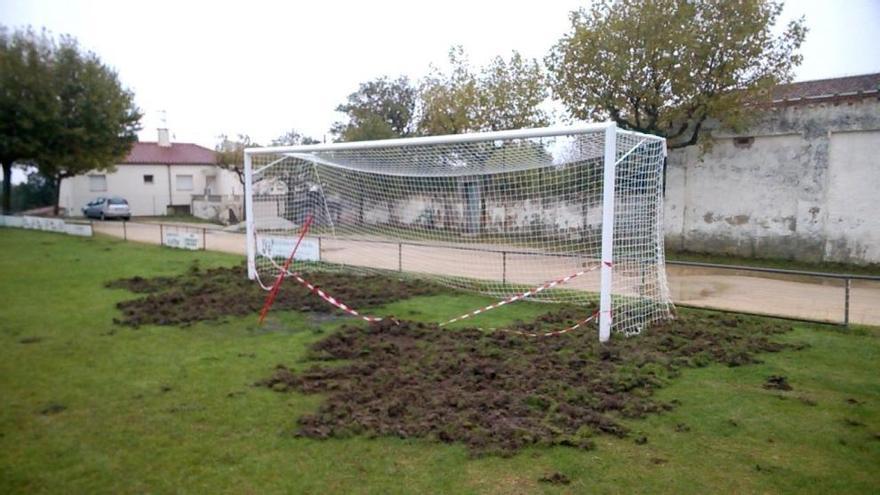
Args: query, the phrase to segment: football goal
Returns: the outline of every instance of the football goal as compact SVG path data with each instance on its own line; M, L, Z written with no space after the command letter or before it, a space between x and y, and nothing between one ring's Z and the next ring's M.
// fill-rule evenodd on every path
M591 315L598 322L599 338L605 342L613 331L631 335L670 315L671 305L666 281L662 227L664 139L619 129L612 123L373 141L246 149L245 156L248 276L269 290L281 271L309 286L300 273L327 269L354 275L382 271L428 280L448 287L495 297L499 302L451 320L463 319L521 299L583 305L587 321ZM320 296L333 303L342 302L321 291ZM286 261L297 244L292 263Z

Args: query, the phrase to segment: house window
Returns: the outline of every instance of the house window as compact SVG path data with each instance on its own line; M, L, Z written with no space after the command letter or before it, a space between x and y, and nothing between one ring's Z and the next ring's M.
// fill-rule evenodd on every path
M176 175L176 189L179 191L189 191L193 190L193 175Z
M154 182L154 176L151 174L147 174L143 175L143 180L144 184L153 184Z
M106 175L89 175L89 188L90 192L102 192L107 190Z

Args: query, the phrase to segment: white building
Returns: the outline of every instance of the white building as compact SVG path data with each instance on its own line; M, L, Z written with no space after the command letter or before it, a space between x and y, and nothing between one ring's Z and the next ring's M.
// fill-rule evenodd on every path
M715 145L705 154L696 146L670 152L667 170L665 228L667 249L758 257L851 263L855 264L880 263L880 214L877 207L880 174L880 73L786 84L774 89L772 103L755 108L755 119L749 128L739 133L718 129L710 129Z
M158 142L139 142L134 144L128 156L111 171L93 171L86 174L66 179L61 184L60 205L70 216L82 216L81 208L90 201L98 197L119 196L128 200L133 216L144 216L188 213L204 218L232 221L242 218L243 187L237 175L216 165L216 154L213 150L191 143L171 143L167 129L159 129Z

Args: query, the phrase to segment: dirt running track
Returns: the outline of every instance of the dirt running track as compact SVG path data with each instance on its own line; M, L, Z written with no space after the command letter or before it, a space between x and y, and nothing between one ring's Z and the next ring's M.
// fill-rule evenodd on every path
M780 275L723 269L698 268L670 265L666 268L672 299L676 304L796 318L837 322L843 322L845 298L843 281L802 276ZM507 254L504 260L500 254L449 248L375 243L356 243L349 241L322 239L321 256L324 261L369 267L468 277L533 285L577 271L570 259L544 256ZM160 229L158 224L127 222L109 222L94 222L94 232L139 242L159 244L164 231L193 233L198 238L200 248L237 254L245 254L245 235L225 232L213 225L183 224L166 225ZM850 322L880 326L880 282L853 280L850 304ZM594 290L598 285L598 270L574 280L568 287ZM628 293L630 288L616 284L615 292Z

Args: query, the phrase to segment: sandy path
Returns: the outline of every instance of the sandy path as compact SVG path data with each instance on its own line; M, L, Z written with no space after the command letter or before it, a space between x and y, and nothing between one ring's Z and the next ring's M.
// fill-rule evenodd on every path
M722 269L699 268L668 265L667 275L672 298L675 303L694 306L825 321L842 322L844 313L844 281L802 276L787 276ZM578 271L588 261L557 257L459 250L445 247L398 245L394 243L367 243L323 238L321 246L322 261L376 268L457 276L533 285ZM880 326L880 282L853 280L850 307L850 322ZM244 234L223 232L211 227L174 225L162 227L171 231L195 233L199 240L199 247L236 254L245 254ZM95 232L140 242L160 244L160 225L128 222L123 232L122 222L94 222ZM598 270L573 280L569 288L594 291L598 290ZM638 277L617 276L614 290L616 294L632 293Z

